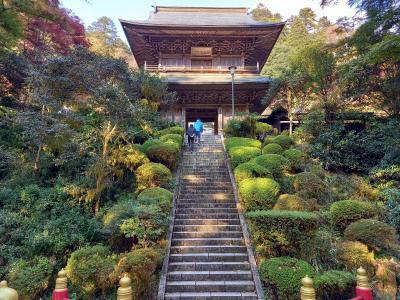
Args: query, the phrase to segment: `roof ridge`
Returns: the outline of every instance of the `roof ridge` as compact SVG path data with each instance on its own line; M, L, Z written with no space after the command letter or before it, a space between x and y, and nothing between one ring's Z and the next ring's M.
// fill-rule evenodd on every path
M248 8L244 7L199 7L179 6L153 6L154 8L154 13L165 12L203 12L212 13L210 12L217 13L242 13L247 14L248 12Z

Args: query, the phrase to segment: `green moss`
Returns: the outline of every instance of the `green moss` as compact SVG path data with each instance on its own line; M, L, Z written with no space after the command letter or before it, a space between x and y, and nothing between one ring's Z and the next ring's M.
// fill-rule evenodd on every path
M179 126L176 126L168 128L158 131L156 134L156 136L163 136L169 134L178 134L183 137L185 131L183 127Z
M233 167L234 168L240 164L243 163L247 162L253 158L258 156L261 154L261 150L259 148L253 147L237 146L239 147L234 147L230 148L229 153L229 155L231 159L231 163Z
M146 163L138 168L136 172L136 176L137 190L141 191L147 188L156 187L167 187L171 184L172 176L171 171L167 167L162 164L158 163Z
M310 265L305 261L290 257L277 257L266 260L261 264L260 269L261 276L267 287L273 299L298 300L300 296L301 279L307 275L310 277L314 277L314 271L311 265Z
M162 142L166 142L170 141L175 143L179 146L182 145L183 141L183 139L182 135L178 134L167 134L162 136L161 135L160 139Z
M376 250L385 249L394 249L398 245L398 241L396 235L396 230L391 226L383 222L377 220L371 219L363 219L349 225L344 232L344 237L348 240L361 242L367 245L371 248Z
M239 191L240 199L244 209L248 210L267 209L271 209L275 202L280 188L278 183L272 179L268 178L248 178L250 179L245 179L240 182L238 190Z
M314 279L314 286L318 299L326 299L330 300L339 299L349 299L355 296L355 292L356 278L354 274L349 272L336 270L330 270L318 275Z
M290 148L290 146L294 144L294 141L292 137L285 135L279 135L274 138L274 143L275 143L279 144L282 148L286 149Z
M272 176L271 172L267 169L253 162L247 162L237 166L234 170L234 174L236 182L239 183L244 179L260 177L268 178L272 178Z
M262 166L266 168L271 171L271 172L274 176L278 177L282 175L282 171L286 169L289 165L289 161L284 157L280 155L276 154L263 154L263 155L256 157L251 161Z
M344 201L339 201L332 204L330 208L330 213L333 221L337 227L343 230L350 224L361 219L365 219L372 218L376 217L378 212L376 208L373 203L365 202L354 200L342 200Z
M304 211L311 211L315 209L315 205L313 205L309 202L302 199L296 195L285 194L281 194L283 195L280 195L273 209L275 210Z
M146 189L139 194L137 198L138 203L144 205L158 205L164 211L162 212L168 213L170 210L173 197L173 193L163 188L157 187L153 187L155 188L150 188Z
M231 137L226 139L225 139L224 143L227 150L228 152L231 148L236 147L242 146L246 147L250 147L261 148L261 142L257 140L249 138L239 137Z
M301 197L305 199L317 199L320 204L325 204L330 200L326 185L323 180L313 173L309 172L303 172L295 175L294 178L293 185L297 194Z
M270 143L272 144L268 144L262 149L262 153L265 154L282 154L283 150L283 148L279 145L275 143Z
M167 143L162 143L158 144L158 143L151 145L148 147L146 152L149 158L152 162L161 163L171 169L176 169L179 158L179 147L173 142L165 142Z

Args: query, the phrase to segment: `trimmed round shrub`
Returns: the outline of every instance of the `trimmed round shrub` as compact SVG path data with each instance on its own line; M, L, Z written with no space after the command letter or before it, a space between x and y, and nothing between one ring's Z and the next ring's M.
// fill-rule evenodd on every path
M315 210L315 204L314 206L309 202L306 201L302 199L296 195L285 194L281 194L283 195L280 195L273 209L275 210L279 210L300 211L310 211Z
M236 147L242 146L245 147L250 147L261 148L261 142L257 140L249 138L241 137L231 137L226 139L225 139L224 143L227 150L228 152L231 148Z
M147 154L148 150L148 148L155 145L160 145L164 143L161 140L157 139L150 139L148 140L141 145L141 150L145 153Z
M261 154L261 150L259 148L253 147L237 146L239 147L234 147L230 148L229 153L229 155L231 159L231 163L233 167L234 168L240 164L243 163L247 162L253 158L258 156Z
M169 134L178 134L183 137L183 136L185 132L184 128L180 126L176 126L168 128L161 130L159 130L156 134L156 136L163 136Z
M270 143L272 144L268 144L262 149L262 153L265 154L282 154L283 150L283 148L279 145L275 143Z
M294 185L295 190L299 196L305 199L317 199L320 204L324 204L324 203L328 202L329 196L327 192L327 187L323 180L313 173L309 172L302 172L294 176L293 187Z
M262 146L264 147L269 144L274 143L274 138L276 137L272 136L267 136L266 138L265 136Z
M7 276L9 286L17 290L19 294L19 299L39 299L38 294L39 294L47 289L49 285L49 281L52 275L53 267L49 259L45 257L37 256L32 260L28 261L23 259L20 259L11 264L9 272Z
M279 144L282 148L286 149L290 148L290 146L294 144L294 142L293 138L287 135L279 135L274 138L274 143Z
M170 210L173 197L173 193L163 188L157 187L152 187L154 188L149 188L144 190L138 195L137 200L139 204L146 205L157 205L164 211L162 212L168 213Z
M272 176L271 172L267 169L253 162L247 162L237 166L234 170L234 174L236 182L239 183L244 179L260 177L268 178L272 178Z
M367 245L371 248L376 250L380 250L381 248L388 249L392 249L397 246L398 243L395 229L391 226L383 222L377 220L371 219L363 219L349 225L344 232L344 236L347 240L354 241L358 241L363 243Z
M138 168L136 172L136 176L137 190L139 191L143 190L147 188L156 187L168 187L172 180L172 173L167 167L162 164L158 163L146 163Z
M315 234L320 222L320 216L316 213L311 212L291 211L266 210L246 212L246 219L255 245L257 245L256 249L256 253L262 257L281 256L283 255L298 256L304 244L310 243Z
M359 242L351 241L344 241L337 244L336 248L337 258L339 262L345 266L346 270L351 271L355 270L361 266L366 269L370 277L374 274L374 253L369 251L368 247L364 244Z
M350 272L335 270L330 270L318 275L314 279L314 286L318 299L349 299L355 296L354 293L355 292L356 278L354 274Z
M262 166L270 170L273 175L274 176L278 177L282 175L282 171L286 169L289 165L289 161L284 157L280 155L276 154L263 154L263 155L256 157L251 161Z
M344 200L333 203L330 208L330 213L333 221L337 227L343 230L350 224L361 219L366 219L373 218L377 216L378 212L376 208L372 203L359 201L355 200Z
M271 209L275 203L276 200L279 193L280 188L278 183L272 179L268 178L248 178L250 179L245 179L240 182L238 190L239 191L240 199L244 209L249 210L254 210Z
M111 252L107 247L99 245L94 246L88 246L75 251L71 255L67 262L66 271L69 279L73 285L80 287L85 295L90 296L94 295L99 290L104 291L113 284L109 280L114 268L114 259Z
M146 152L149 158L152 162L161 163L171 169L175 169L178 163L179 157L179 148L175 143L171 143L165 142L167 143L155 144L154 144L148 147Z
M304 168L304 164L305 154L301 151L297 149L291 148L292 149L288 149L283 152L283 156L287 158L290 162L291 168L296 171L299 170L303 170Z
M305 261L290 257L277 257L275 258L271 258L261 263L260 270L262 279L266 285L273 300L274 299L297 300L301 297L300 296L301 279L307 275L310 277L314 277L314 271L311 265Z
M255 133L258 135L264 135L272 132L272 128L273 128L270 124L259 122L256 123L256 128Z
M162 142L166 142L170 141L176 143L179 147L181 146L183 142L183 138L182 135L178 134L167 134L162 136L161 135L160 139Z

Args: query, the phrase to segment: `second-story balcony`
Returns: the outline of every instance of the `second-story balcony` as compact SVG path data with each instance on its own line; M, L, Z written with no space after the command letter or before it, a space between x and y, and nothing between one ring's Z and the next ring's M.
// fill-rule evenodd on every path
M202 66L180 65L176 66L162 65L161 64L155 65L151 65L144 63L144 69L150 72L182 72L205 73L229 73L228 66ZM260 72L258 64L254 66L237 66L236 72L241 73L250 73L257 74Z

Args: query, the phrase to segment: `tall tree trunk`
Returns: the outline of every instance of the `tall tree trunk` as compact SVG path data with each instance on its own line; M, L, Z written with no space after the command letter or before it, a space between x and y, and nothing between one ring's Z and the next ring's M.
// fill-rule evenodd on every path
M291 113L289 116L289 133L291 137L293 133L293 117Z
M36 154L34 164L34 171L37 173L39 171L40 167L40 157L43 145L42 140L39 144Z

